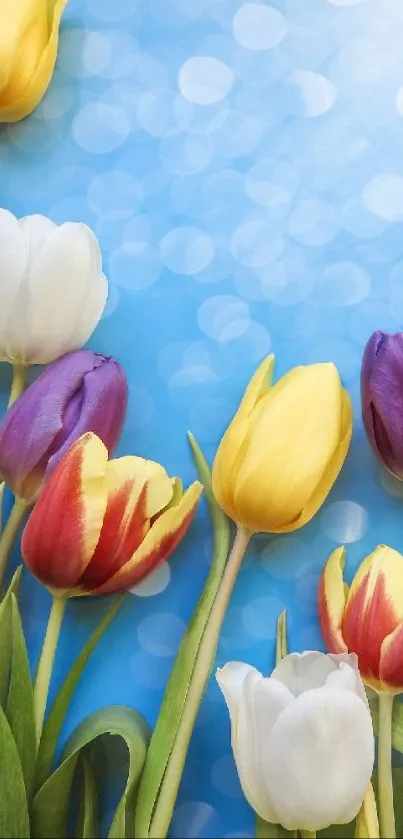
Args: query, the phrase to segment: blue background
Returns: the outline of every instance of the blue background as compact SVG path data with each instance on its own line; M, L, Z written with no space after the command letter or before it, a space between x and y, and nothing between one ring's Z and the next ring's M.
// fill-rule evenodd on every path
M349 576L366 553L383 541L403 550L402 487L381 473L368 448L360 421L359 372L364 343L374 329L399 330L403 319L403 8L399 0L272 0L271 5L224 0L71 0L63 18L58 61L51 87L36 113L22 124L1 128L0 203L18 215L41 212L58 222L81 219L93 227L100 240L111 291L106 311L90 347L119 358L130 380L130 405L119 453L136 453L155 459L189 483L195 476L185 434L190 427L210 459L255 366L270 351L275 351L279 375L295 364L334 360L354 401L355 431L349 458L333 492L313 523L294 535L278 538L256 537L247 556L222 633L217 662L238 658L270 671L276 618L287 607L292 649L322 648L315 603L318 575L332 548L347 543ZM174 655L206 576L212 551L208 519L203 503L189 537L171 561L127 601L88 666L67 720L63 740L88 712L107 703L126 703L140 709L151 724L155 720ZM227 715L220 693L212 679L198 719L171 830L172 837L253 836L253 816L241 793L232 761ZM57 660L53 690L106 606L105 601L70 603ZM23 589L23 610L33 664L37 658L49 609L49 598L26 574ZM2 369L5 402L10 370Z

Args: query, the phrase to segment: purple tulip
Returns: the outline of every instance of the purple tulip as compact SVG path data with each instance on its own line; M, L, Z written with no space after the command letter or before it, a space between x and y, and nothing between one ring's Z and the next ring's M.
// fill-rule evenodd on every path
M388 471L403 481L403 332L391 335L378 331L371 336L364 352L361 376L361 389L363 421L370 442L376 454Z
M91 431L99 435L111 454L118 441L125 417L127 402L127 382L124 372L115 359L85 350L79 350L65 355L52 363L17 400L7 413L0 427L0 476L12 489L16 495L30 503L36 500L43 484L70 446L85 432Z

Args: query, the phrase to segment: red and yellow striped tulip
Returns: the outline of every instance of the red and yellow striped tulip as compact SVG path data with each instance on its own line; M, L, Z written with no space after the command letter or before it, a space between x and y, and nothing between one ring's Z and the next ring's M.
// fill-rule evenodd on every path
M25 563L35 576L57 596L104 595L128 589L138 583L172 553L186 532L195 513L202 490L201 483L195 482L184 493L179 478L171 479L160 464L130 455L109 461L106 447L96 434L86 433L72 446L56 468L42 492L24 530L22 541L22 552Z
M354 652L358 655L360 673L365 683L376 691L397 694L403 692L403 556L395 550L382 544L361 563L349 589L344 581L343 574L345 559L345 548L338 548L332 553L322 573L318 594L319 617L323 636L328 649L331 653Z

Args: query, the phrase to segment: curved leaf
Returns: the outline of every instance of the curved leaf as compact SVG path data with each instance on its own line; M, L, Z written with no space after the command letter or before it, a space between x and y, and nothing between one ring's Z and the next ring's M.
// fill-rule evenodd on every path
M72 697L85 666L98 643L106 630L116 615L123 601L123 597L119 597L113 604L101 621L77 657L70 670L56 698L44 724L37 761L36 778L36 789L42 786L51 773L54 763L57 745L61 729Z
M30 828L27 802L24 779L19 754L9 724L2 708L0 706L0 776L1 780L0 787L0 836L12 839L30 839Z
M12 627L11 670L10 681L7 701L6 714L19 753L25 784L28 802L30 802L33 788L37 749L32 685L27 650L17 602L15 594L11 592Z
M16 571L9 587L0 604L0 636L1 640L0 649L0 704L4 707L8 692L9 686L11 660L12 640L12 623L11 596L18 593L19 584L22 570L22 565Z
M111 706L95 712L85 719L74 731L64 750L61 764L45 782L36 794L33 805L33 835L38 839L65 839L68 835L68 818L72 784L75 770L81 751L97 738L106 735L120 736L125 741L129 754L129 772L125 788L117 807L110 831L109 836L121 839L133 834L134 810L135 797L139 778L145 761L149 736L148 728L142 716L132 709L121 706Z
M93 839L97 835L97 818L98 802L95 778L90 762L84 757L82 762L83 764L83 796L81 802L80 811L76 835L76 839Z
M212 489L210 468L194 437L189 433L190 443L200 479L203 483L213 529L214 545L214 556L208 577L194 613L176 656L150 745L145 766L140 785L136 814L135 835L141 837L149 837L152 830L153 815L164 783L164 775L172 752L180 742L181 734L186 740L188 735L181 726L189 688L198 652L227 560L230 537L230 522L216 503ZM185 758L183 754L182 770Z

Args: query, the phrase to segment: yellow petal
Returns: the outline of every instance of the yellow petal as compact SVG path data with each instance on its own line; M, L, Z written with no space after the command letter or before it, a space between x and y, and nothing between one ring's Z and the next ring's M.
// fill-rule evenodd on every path
M370 783L361 808L356 818L355 833L355 839L379 839L380 834L378 816L376 802L372 785Z
M0 0L0 31L4 32L0 40L0 122L14 122L24 118L35 109L44 95L51 80L56 60L60 22L67 0L4 0ZM12 26L10 31L9 26L10 21Z
M322 573L318 590L318 608L320 625L326 646L329 652L336 653L348 652L342 633L342 625L346 601L346 588L343 578L343 574L345 562L345 549L341 547L333 551L326 564Z
M199 482L195 482L187 490L176 507L170 507L157 518L142 543L128 562L104 584L91 593L96 595L112 593L130 588L142 579L171 554L183 537L190 524L197 507L203 488Z
M256 407L253 416L253 427L249 433L247 451L240 465L239 472L235 477L234 506L237 522L254 531L281 532L301 526L300 520L304 509L315 494L339 446L341 437L343 393L338 372L333 364L317 364L293 369L271 388Z
M237 412L221 441L214 461L212 473L212 483L215 496L219 504L229 517L236 521L236 509L234 505L234 493L235 481L248 445L248 435L251 430L250 418L253 411L269 390L273 375L275 359L274 355L269 355L261 364L250 381Z
M132 509L136 506L144 488L146 492L144 513L146 518L150 519L168 505L172 498L174 490L171 480L166 471L159 463L134 456L127 456L109 461L107 469L108 487L108 495L113 496L125 483L130 483L130 494L127 501L126 516L130 517Z
M341 437L333 456L327 466L320 481L313 494L304 507L296 524L285 528L284 532L296 529L303 526L310 521L322 505L332 488L341 470L347 455L352 437L353 421L352 403L349 394L343 388L342 398Z

